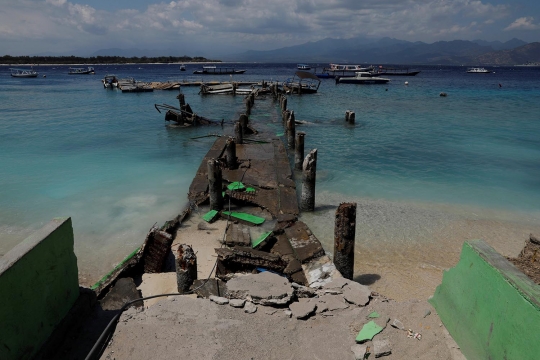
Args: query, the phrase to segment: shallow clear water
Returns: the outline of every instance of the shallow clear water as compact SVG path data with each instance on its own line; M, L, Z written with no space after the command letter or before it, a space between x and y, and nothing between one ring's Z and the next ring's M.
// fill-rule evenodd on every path
M0 68L0 254L5 253L34 230L56 216L72 216L82 282L93 282L142 242L147 231L154 223L160 224L176 215L185 203L188 187L202 158L213 141L212 137L193 139L207 134L231 132L230 126L183 129L168 127L154 107L155 103L177 104L176 92L158 91L151 93L129 94L103 89L100 80L107 73L149 81L202 78L190 74L197 65L188 65L188 71L181 73L176 65L126 65L122 66L95 66L97 75L67 76L67 66L37 68L47 78L17 79L9 77L8 66ZM318 147L317 191L329 195L417 202L447 203L536 214L540 213L540 68L495 68L492 74L466 74L464 67L418 67L423 71L415 77L393 77L390 84L378 86L338 85L332 80L323 80L318 95L288 96L288 108L295 111L296 119L310 122L298 128L306 132L306 149ZM197 114L213 119L236 120L244 108L241 96L198 96L198 88L183 88L187 101ZM284 80L295 72L295 64L240 64L249 70L236 80ZM257 101L251 118L256 126L278 133L283 132L275 104L269 96L266 101ZM344 123L345 110L356 111L356 126L349 126ZM440 97L439 92L446 92L448 97Z

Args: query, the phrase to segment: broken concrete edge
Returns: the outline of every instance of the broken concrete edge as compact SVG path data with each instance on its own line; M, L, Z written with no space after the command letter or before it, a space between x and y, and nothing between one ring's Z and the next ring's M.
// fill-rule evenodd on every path
M180 214L173 219L166 221L161 228L157 228L154 224L148 232L142 245L129 254L118 264L93 285L89 288L96 293L98 298L102 297L107 289L117 281L123 274L140 265L144 262L145 249L150 235L153 231L159 230L164 231L172 235L173 239L175 238L175 231L186 218L191 214L192 210L199 204L192 202L188 202Z
M270 231L262 234L256 239L252 241L252 248L256 248L270 236L273 232L274 231Z

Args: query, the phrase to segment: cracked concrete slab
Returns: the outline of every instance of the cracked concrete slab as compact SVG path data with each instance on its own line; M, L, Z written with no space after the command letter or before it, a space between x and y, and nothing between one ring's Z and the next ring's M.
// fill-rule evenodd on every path
M245 299L250 298L255 304L268 305L286 305L292 300L293 292L293 288L286 278L270 272L265 272L257 274L251 274L243 276L239 276L228 281L227 286L230 298Z

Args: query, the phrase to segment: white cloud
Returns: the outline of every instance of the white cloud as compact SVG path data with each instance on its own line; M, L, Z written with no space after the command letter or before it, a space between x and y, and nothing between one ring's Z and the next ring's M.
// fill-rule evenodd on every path
M4 4L0 10L0 46L4 51L21 52L24 46L32 46L26 52L64 49L85 48L89 51L106 47L173 48L182 47L191 50L205 48L209 51L247 48L258 49L268 49L297 44L329 37L337 38L364 37L392 37L408 40L419 40L428 42L481 36L482 25L493 23L510 14L510 6L493 4L486 0L269 0L263 2L254 0L182 0L153 2L143 9L127 9L109 11L87 5L91 0L40 0L3 0ZM534 27L533 18L521 18L506 29Z
M535 30L540 29L540 27L538 24L534 24L534 18L532 17L522 17L517 19L507 27L504 29L505 31L516 30Z

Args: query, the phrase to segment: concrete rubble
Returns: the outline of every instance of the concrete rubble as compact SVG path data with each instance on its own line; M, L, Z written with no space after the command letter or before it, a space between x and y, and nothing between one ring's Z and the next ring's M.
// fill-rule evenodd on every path
M255 313L257 310L257 306L253 303L248 301L248 302L245 303L244 308L244 312L250 314Z
M270 272L265 272L257 274L252 274L236 277L227 282L228 293L231 298L242 299L250 298L253 303L264 305L286 305L292 301L294 290L286 278Z
M380 338L373 340L373 350L375 357L376 358L377 358L389 355L392 353L390 343L388 339L386 338Z
M225 305L229 303L229 299L222 297L211 295L209 298L211 301L219 305Z
M347 302L357 305L362 306L366 305L370 301L371 292L367 286L354 282L350 282L343 287L343 296Z
M297 302L295 302L290 305L289 306L293 316L298 319L305 319L314 314L317 307L317 304L310 299L302 298Z
M232 307L239 308L243 308L246 302L246 300L244 299L230 299L229 301L229 305Z

